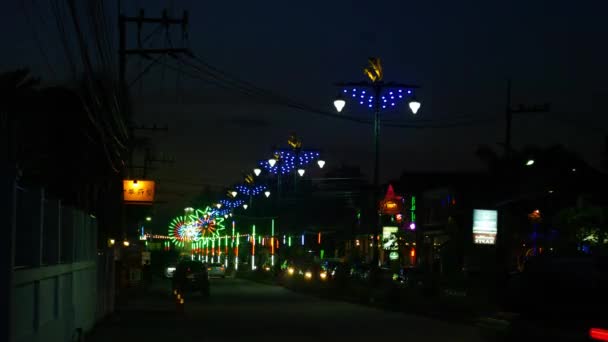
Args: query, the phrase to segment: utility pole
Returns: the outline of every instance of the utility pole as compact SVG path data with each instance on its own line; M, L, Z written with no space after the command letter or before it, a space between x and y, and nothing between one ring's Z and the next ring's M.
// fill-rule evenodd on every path
M337 83L336 86L343 88L346 94L351 90L354 98L369 108L373 110L374 119L373 124L374 164L373 165L373 184L372 195L373 201L371 213L375 216L373 222L372 263L376 268L379 263L379 258L380 238L382 231L382 218L378 210L378 204L381 199L380 182L379 178L380 172L380 128L381 120L380 115L382 111L387 109L389 102L391 107L395 106L395 97L401 98L410 97L409 104L411 110L415 114L420 106L413 94L413 90L420 87L416 85L382 81L382 69L379 59L371 58L370 64L375 71L375 76L368 76L371 82L345 82ZM362 90L359 94L357 89L365 89L371 91L369 94ZM418 105L414 110L412 107L413 102ZM336 101L344 99L341 94ZM373 72L369 70L369 75Z
M509 78L507 81L506 110L506 114L505 137L505 157L510 159L511 147L511 131L512 119L511 96L511 81Z
M149 58L153 55L171 55L190 54L190 49L185 47L155 48L144 48L142 42L142 33L144 24L154 24L163 26L167 33L171 25L180 25L182 30L182 38L187 39L188 17L188 12L184 11L182 19L169 18L167 10L164 10L161 17L145 17L143 8L141 9L139 15L135 17L130 17L120 14L118 19L119 33L119 74L121 101L121 111L123 115L129 111L128 101L128 83L126 78L127 60L127 56L132 55L136 55L145 58ZM137 47L131 49L127 45L127 32L129 23L137 25ZM133 166L134 138L135 127L131 126L129 132L131 142L129 150L129 167ZM130 115L125 115L125 117L130 117Z
M161 156L159 157L153 157L151 153L149 148L146 148L144 156L144 161L142 177L144 179L146 179L148 175L148 171L151 167L150 165L153 163L171 164L175 162L175 158L169 158L161 154Z
M512 122L513 114L532 113L545 113L550 111L550 104L546 103L541 105L537 104L533 105L528 105L520 104L516 107L512 107L511 91L512 87L510 78L507 82L506 101L505 115L506 119L505 126L505 133L504 150L505 158L509 159L511 157L512 149Z

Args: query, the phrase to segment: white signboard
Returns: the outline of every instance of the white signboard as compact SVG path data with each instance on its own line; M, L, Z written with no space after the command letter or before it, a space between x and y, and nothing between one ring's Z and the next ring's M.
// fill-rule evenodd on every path
M496 241L497 229L497 210L486 210L474 209L473 216L473 238L475 244L483 244L494 245Z
M383 226L383 237L382 241L384 249L387 250L397 250L398 248L398 241L397 239L398 227L389 226L385 226L384 228Z

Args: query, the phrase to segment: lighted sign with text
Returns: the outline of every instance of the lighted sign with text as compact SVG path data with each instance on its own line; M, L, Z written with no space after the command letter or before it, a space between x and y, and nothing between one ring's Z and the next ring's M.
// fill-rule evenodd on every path
M155 182L150 180L123 180L123 199L125 203L142 204L151 204L154 202L155 188Z
M497 229L497 210L486 210L474 209L473 214L473 239L475 244L479 244L494 245L496 241Z

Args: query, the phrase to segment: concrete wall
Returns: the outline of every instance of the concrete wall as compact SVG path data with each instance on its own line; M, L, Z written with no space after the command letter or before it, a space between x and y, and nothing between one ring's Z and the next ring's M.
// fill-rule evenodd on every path
M108 283L112 283L113 264L111 255L97 251L97 224L95 218L78 210L62 205L60 201L46 196L42 189L19 189L15 183L16 191L13 199L14 227L13 261L11 273L12 287L9 292L12 303L11 311L12 323L6 336L8 341L24 342L29 341L62 342L72 341L78 328L85 332L93 328L96 322L112 310L112 290L106 287Z

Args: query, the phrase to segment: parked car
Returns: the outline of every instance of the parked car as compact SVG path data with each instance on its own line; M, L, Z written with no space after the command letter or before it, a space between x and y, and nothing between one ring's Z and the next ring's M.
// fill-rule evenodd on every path
M371 269L370 265L366 264L354 264L351 266L350 273L350 277L354 279L361 280L368 280L370 275Z
M164 276L167 278L173 278L175 272L177 267L176 264L171 263L173 264L168 264L165 268L164 272Z
M608 275L605 260L577 256L569 257L540 256L530 260L522 272L511 275L506 284L501 312L489 317L480 324L487 341L495 341L497 336L505 340L566 341L608 341L608 316L602 303L608 301L606 290L608 283ZM498 330L496 322L501 322Z
M350 270L349 265L343 262L339 261L327 261L322 263L322 267L326 274L326 278L329 280L344 280L350 276Z
M219 263L212 263L207 266L207 271L209 275L209 277L218 277L225 278L226 276L226 270L223 264Z
M207 270L201 262L193 261L181 261L177 266L173 278L173 289L183 293L190 292L199 292L204 296L209 296L209 277Z
M424 283L424 272L420 268L416 267L404 267L399 270L399 272L394 280L397 282L400 287L411 288L418 288L423 287Z

